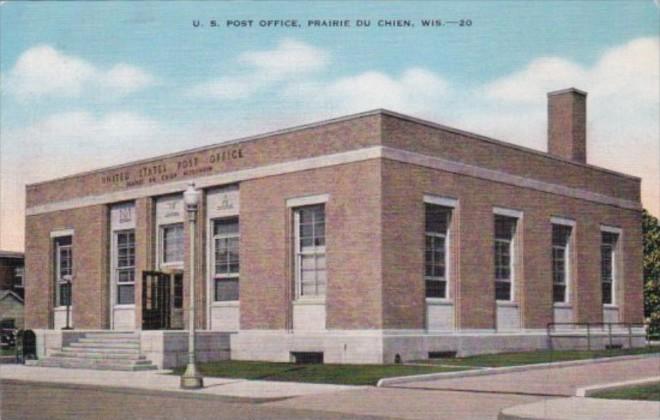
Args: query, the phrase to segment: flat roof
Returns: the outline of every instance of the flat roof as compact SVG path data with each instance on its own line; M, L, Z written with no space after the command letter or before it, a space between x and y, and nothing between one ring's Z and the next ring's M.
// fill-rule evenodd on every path
M539 156L585 168L596 170L639 181L642 178L593 165L574 161L534 149L451 127L427 120L385 109L379 108L372 110L295 126L246 137L216 143L166 154L159 155L115 165L100 168L28 184L25 187L41 185L53 182L106 171L119 169L146 163L158 159L165 159L180 156L191 153L203 151L218 147L256 141L274 136L295 132L374 115L384 115L397 118L441 130L461 135L475 139Z

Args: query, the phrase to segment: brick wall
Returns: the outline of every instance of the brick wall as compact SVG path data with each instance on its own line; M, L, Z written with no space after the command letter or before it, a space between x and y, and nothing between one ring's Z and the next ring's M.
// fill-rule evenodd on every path
M108 328L109 289L108 214L108 206L91 206L78 209L26 217L26 271L25 275L26 303L26 328L52 328L52 311L54 300L54 257L53 240L49 237L52 231L66 229L74 229L72 249L73 255L73 322L76 328Z
M525 151L476 138L474 135L462 134L455 131L439 129L386 114L382 122L383 137L382 144L388 146L439 157L455 161L557 184L583 189L615 197L636 201L640 200L640 180L632 177L623 177L608 171L563 160L546 155Z
M215 162L211 171L202 173L206 175L257 167L269 164L358 149L378 144L380 140L380 115L375 114L362 117L330 123L301 130L271 135L260 139L242 142L240 146L242 150L242 158ZM237 145L215 145L198 151L184 152L172 156L145 160L138 163L124 165L110 169L92 172L27 186L27 207L50 202L126 189L126 182L114 185L101 182L104 176L127 172L132 179L138 179L137 174L142 167L164 165L168 173L176 172L179 160L198 158L199 166L208 166L210 154L236 149ZM195 179L194 175L186 176L180 173L175 180ZM155 184L166 182L158 180Z
M574 218L577 224L574 240L577 245L577 253L573 265L572 284L577 320L595 322L602 321L600 278L600 225L620 226L624 231L621 243L623 272L619 292L624 322L640 322L642 318L641 248L640 213L535 191L385 160L383 166L383 299L385 328L424 328L424 284L423 277L424 193L460 199L452 224L454 268L450 276L458 281L451 295L459 297L456 308L458 324L461 328L495 328L495 316L493 257L493 206L523 210L524 214L518 225L519 253L521 257L515 282L524 328L543 328L552 321L551 216Z
M291 312L289 303L293 294L292 241L291 210L286 207L286 199L318 194L329 194L330 198L326 204L326 244L328 289L326 298L327 312L327 329L359 329L380 328L382 323L380 276L380 200L379 161L370 161L243 182L240 187L241 271L240 289L241 299L241 329L284 329L291 325Z

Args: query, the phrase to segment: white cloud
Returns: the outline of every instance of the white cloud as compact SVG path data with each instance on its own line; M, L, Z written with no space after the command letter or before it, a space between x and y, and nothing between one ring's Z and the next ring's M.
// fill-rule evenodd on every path
M572 86L579 87L590 92L592 97L618 97L626 100L633 97L636 101L657 102L660 82L659 63L660 42L658 38L639 38L605 51L592 67L585 67L557 57L544 57L533 60L527 67L520 71L494 81L482 87L482 91L488 99L510 103L538 103L544 101L547 92Z
M136 67L125 64L119 64L114 66L106 72L99 75L99 81L102 86L119 93L121 95L127 95L136 91L154 84L155 80L152 76L143 70Z
M327 83L317 82L291 82L282 93L288 103L298 102L307 109L326 109L338 114L358 112L376 108L385 108L403 110L408 113L423 113L430 109L439 109L449 91L449 85L442 77L428 70L421 68L411 68L404 71L398 76L391 76L383 72L369 71L353 76L341 78Z
M325 68L331 59L328 52L305 43L291 39L282 39L274 49L261 51L247 51L238 56L237 61L244 69L238 74L230 74L193 86L188 94L192 96L224 100L233 100L247 98L266 88L285 81L306 76L317 72Z
M123 96L155 84L154 78L142 69L122 63L118 64L107 70L100 68L81 58L65 54L48 45L40 45L31 48L22 53L13 67L3 79L3 89L13 94L20 100L29 100L47 96L53 96L77 98L86 93L94 94L100 91L111 96Z
M569 81L570 86L583 86L586 78L587 72L578 65L558 57L544 57L533 60L525 69L490 83L482 87L487 98L507 102L536 103L544 101L547 92L568 87L565 82Z
M239 63L252 67L259 73L276 79L301 74L313 72L323 69L329 63L329 54L325 51L308 44L291 39L283 39L278 44L276 48L272 50L258 51L250 51L242 53L238 59Z

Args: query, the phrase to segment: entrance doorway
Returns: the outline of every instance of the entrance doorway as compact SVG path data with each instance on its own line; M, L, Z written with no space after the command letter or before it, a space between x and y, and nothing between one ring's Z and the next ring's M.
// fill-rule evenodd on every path
M171 273L167 273L159 271L144 271L142 279L143 284L142 293L142 330L183 329L183 272L179 271Z

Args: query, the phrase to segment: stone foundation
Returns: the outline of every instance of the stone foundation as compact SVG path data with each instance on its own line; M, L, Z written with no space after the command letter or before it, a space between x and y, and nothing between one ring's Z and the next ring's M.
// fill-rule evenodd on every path
M176 331L160 330L140 332L142 354L163 370L187 365L188 360L188 332L183 330ZM207 331L197 331L196 336L196 352L197 362L201 363L224 360L228 360L230 356L230 333Z
M292 360L291 352L323 352L324 363L345 363L368 364L393 363L398 355L404 361L427 359L430 352L455 352L458 357L482 354L541 350L550 349L550 342L545 330L523 330L519 332L471 331L440 333L430 333L411 331L333 331L314 333L290 333L283 331L262 331L243 331L231 336L231 360L254 360L288 362ZM611 343L623 347L640 347L646 344L645 330L635 328L630 338L627 330L613 331ZM566 350L570 349L587 350L587 336L579 331L571 331L571 337L552 337L552 348L556 350ZM592 350L603 349L611 342L607 332L591 332L590 346Z

